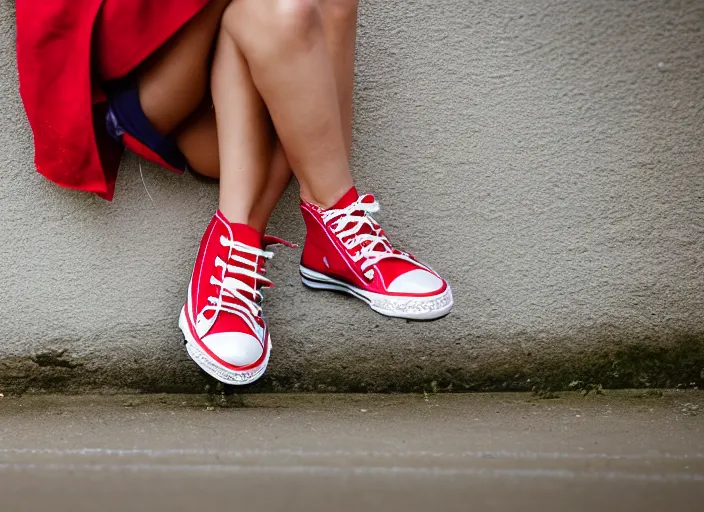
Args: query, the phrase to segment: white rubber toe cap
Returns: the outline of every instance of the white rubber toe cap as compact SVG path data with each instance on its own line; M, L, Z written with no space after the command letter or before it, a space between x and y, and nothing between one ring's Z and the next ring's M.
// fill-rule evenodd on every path
M439 291L443 285L443 281L432 273L422 269L417 269L405 273L397 277L388 287L388 291L394 293L405 293L414 294L431 293L435 291Z
M241 367L249 365L260 359L263 354L263 348L258 339L251 335L243 333L236 332L232 333L214 333L203 338L203 343L219 358L232 365Z

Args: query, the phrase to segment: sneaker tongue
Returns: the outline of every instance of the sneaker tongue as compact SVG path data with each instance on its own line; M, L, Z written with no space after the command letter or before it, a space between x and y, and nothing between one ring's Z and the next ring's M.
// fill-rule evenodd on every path
M349 206L359 199L359 195L357 190L354 186L348 190L336 204L329 209L343 209ZM363 225L357 234L369 234L373 232L372 228L367 225ZM359 216L365 215L363 211L360 210L355 213ZM368 201L373 202L374 198L368 195Z
M354 186L348 190L338 201L335 205L334 205L329 209L341 209L345 208L355 202L359 198L359 194Z
M258 249L262 249L262 234L258 231L250 226L245 224L235 223L229 223L232 230L234 240L244 244ZM253 255L251 259L254 259Z
M229 223L230 227L232 231L234 240L248 246L253 247L258 249L262 249L262 235L260 232L248 225L239 223ZM255 289L257 288L256 280L240 274L236 274L236 278ZM254 263L258 259L255 255L235 250L232 251L238 256ZM253 301L255 299L254 295L241 292ZM248 270L257 271L259 270L249 266L241 265ZM232 260L228 263L231 265L235 264Z

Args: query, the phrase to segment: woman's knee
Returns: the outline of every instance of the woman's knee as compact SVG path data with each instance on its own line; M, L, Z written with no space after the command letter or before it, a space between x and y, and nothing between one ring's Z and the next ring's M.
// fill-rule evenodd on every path
M334 23L342 25L352 24L356 24L358 9L358 0L319 0L319 1L324 17Z
M268 42L286 40L305 39L311 36L320 25L320 0L236 0L226 9L222 22L223 27L231 33L237 34L242 27L253 29L262 36L262 47Z
M281 28L298 32L304 32L308 30L318 22L319 18L319 0L275 0L275 8L273 12L273 21Z

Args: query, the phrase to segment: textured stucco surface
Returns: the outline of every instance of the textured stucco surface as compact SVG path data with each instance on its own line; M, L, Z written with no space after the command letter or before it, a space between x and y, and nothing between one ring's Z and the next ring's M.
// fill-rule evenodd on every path
M276 284L266 301L274 339L274 353L261 389L388 390L451 386L453 390L566 387L573 381L610 386L675 385L704 380L704 1L620 0L538 0L534 1L410 0L393 2L362 2L359 30L354 167L360 188L377 194L383 209L379 218L397 244L423 258L452 282L457 308L446 320L414 324L380 317L350 298L304 290L297 277L298 250L280 249L269 271ZM199 238L216 205L216 186L188 176L178 177L143 162L145 191L135 156L124 159L114 203L53 186L33 171L30 133L17 92L12 1L0 0L0 215L0 390L97 388L200 390L207 382L187 359L176 323ZM302 242L304 232L292 187L276 212L270 232Z

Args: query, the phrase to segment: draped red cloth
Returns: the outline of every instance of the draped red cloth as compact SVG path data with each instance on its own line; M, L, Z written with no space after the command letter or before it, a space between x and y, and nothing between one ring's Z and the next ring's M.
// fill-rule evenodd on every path
M42 175L61 186L95 193L107 199L112 199L122 148L108 136L104 127L105 97L101 89L101 81L124 77L167 40L206 5L209 0L16 0L17 52L20 92L34 137L36 168Z

